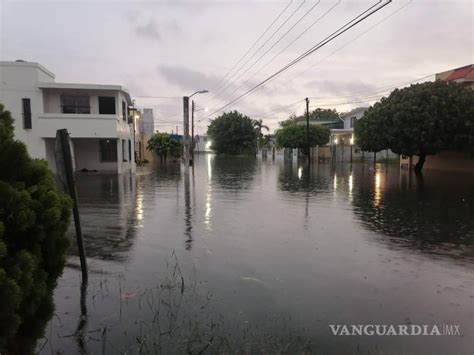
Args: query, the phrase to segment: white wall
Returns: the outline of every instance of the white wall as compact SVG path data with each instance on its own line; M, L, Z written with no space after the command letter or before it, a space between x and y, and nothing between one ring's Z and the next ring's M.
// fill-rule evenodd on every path
M14 119L15 138L23 142L27 147L28 151L33 158L46 158L46 152L44 140L36 133L39 124L38 119L38 113L43 112L43 99L41 90L37 88L37 84L40 80L44 82L54 82L54 75L46 71L35 63L0 62L0 101L11 114ZM23 125L22 98L30 98L31 102L32 122L32 129L24 130Z

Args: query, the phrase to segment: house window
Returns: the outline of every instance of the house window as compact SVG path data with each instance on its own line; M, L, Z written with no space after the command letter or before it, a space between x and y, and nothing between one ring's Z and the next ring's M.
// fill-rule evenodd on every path
M90 103L89 96L83 95L62 95L61 98L62 113L71 114L90 114Z
M122 148L122 158L123 162L126 162L127 161L126 156L127 158L126 151L126 142L125 140L121 140Z
M122 113L123 121L126 121L127 119L127 106L125 101L122 101Z
M115 115L116 113L115 97L110 97L100 96L98 97L99 105L99 114L110 114Z
M100 161L103 162L116 162L117 160L117 144L116 140L112 139L102 139L99 141L100 147Z
M132 161L132 147L131 140L128 140L128 153L129 161Z
M30 98L23 98L22 100L23 120L23 128L26 129L30 129L32 128L31 109L31 103Z
M350 118L350 128L353 128L355 124L356 120L356 117L354 116Z

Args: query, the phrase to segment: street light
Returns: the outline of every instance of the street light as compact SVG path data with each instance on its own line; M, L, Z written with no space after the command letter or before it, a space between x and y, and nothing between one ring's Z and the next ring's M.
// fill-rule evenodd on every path
M193 99L192 102L192 113L191 118L192 116L191 123L191 145L190 149L191 153L190 165L193 165L194 159L194 112L203 111L208 112L208 108L203 108L195 109L195 104ZM204 90L204 91L200 93L205 93L208 92Z
M197 94L204 94L209 92L206 90L195 91L191 96L183 96L183 136L184 150L183 159L186 169L190 163L189 154L190 156L189 143L189 98ZM193 123L194 121L194 109L193 111Z

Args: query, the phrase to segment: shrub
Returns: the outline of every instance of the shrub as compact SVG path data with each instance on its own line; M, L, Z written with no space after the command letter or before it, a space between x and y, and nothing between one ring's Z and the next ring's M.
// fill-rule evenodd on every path
M64 266L67 248L69 243L66 233L69 224L71 203L68 197L57 190L54 178L45 161L31 159L28 154L25 145L13 139L13 119L0 103L0 301L0 352L23 353L33 352L36 339L42 335L42 328L52 315L52 292Z

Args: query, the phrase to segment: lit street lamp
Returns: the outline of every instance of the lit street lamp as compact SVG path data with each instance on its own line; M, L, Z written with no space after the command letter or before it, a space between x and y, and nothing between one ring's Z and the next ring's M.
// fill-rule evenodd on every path
M183 96L183 142L184 146L183 153L183 160L186 169L190 163L189 154L190 156L189 143L189 98L197 94L203 94L209 92L206 90L195 91L191 96Z
M208 110L208 108L203 108L195 109L195 104L193 99L192 101L192 105L191 124L191 145L190 150L191 152L190 165L192 165L194 161L194 112L200 111L204 111L207 112Z

